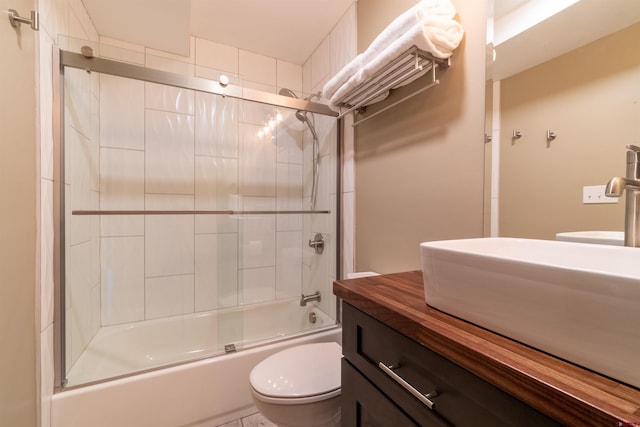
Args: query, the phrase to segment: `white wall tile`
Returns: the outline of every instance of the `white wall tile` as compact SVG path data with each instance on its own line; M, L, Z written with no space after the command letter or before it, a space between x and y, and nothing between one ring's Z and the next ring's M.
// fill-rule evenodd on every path
M337 121L333 118L316 114L310 117L318 135L320 154L322 156L331 155L335 156L337 148L336 140L337 132Z
M333 76L347 64L357 55L356 34L356 6L354 2L345 13L330 34L330 75Z
M39 117L41 178L53 180L53 101L52 68L52 44L50 39L44 34L40 34L39 61Z
M54 39L53 35L58 33L55 31L54 33L54 15L55 11L54 5L52 0L40 0L38 5L39 9L38 9L40 16L40 39L46 37L51 43Z
M238 158L239 106L239 101L232 98L198 92L195 97L196 103L195 132L196 155L209 156L216 156L234 158Z
M235 74L239 73L239 52L237 48L217 43L200 38L196 38L195 43L195 61L196 65Z
M78 7L73 8L73 1L69 1L68 6L70 6L68 13L68 26L66 34L71 37L81 40L89 40L89 34L83 26L77 13L75 9L81 9Z
M195 161L195 194L195 205L197 210L238 210L238 161L233 159L196 156ZM198 215L195 219L195 233L237 232L237 219L229 215Z
M70 310L71 318L71 330L72 338L69 345L67 345L67 351L71 352L72 361L76 361L92 337L91 334L91 301L90 266L91 248L90 241L72 246L66 251L66 290L69 294L69 298L70 304L66 307Z
M101 263L102 267L101 280L101 293L102 325L108 325L144 320L144 260L145 256L144 249L144 237L109 237L101 239Z
M194 114L194 91L192 90L145 82L145 108L185 114Z
M67 127L65 150L66 159L65 178L65 195L66 223L69 228L66 241L67 245L73 245L90 240L90 217L71 214L73 210L82 210L91 209L90 185L91 177L90 169L92 165L86 160L91 158L91 150L90 141L73 127Z
M299 296L302 290L301 284L302 282L302 231L293 231L291 232L277 232L277 246L276 285L276 298L279 299Z
M260 91L267 93L273 93L273 94L277 93L277 88L275 84L271 85L259 83L244 79L244 76L240 76L240 81L239 85L243 88Z
M91 290L91 336L95 336L98 331L102 325L101 310L101 287L99 283L92 287Z
M65 326L64 324L65 332L64 330L65 338L65 355L64 353L66 372L68 373L75 362L72 358L72 354L71 347L73 339L72 328L72 322L74 318L70 305L71 304L65 304Z
M268 125L270 120L276 119L277 111L275 107L265 104L248 101L240 101L240 121L246 124L253 124L261 127L261 128Z
M241 270L242 284L242 303L243 305L275 300L275 267L266 267L264 268L253 268Z
M91 231L91 282L90 280L91 286L99 285L100 281L100 216L96 215L90 215ZM92 203L91 210L99 210L99 191L91 191Z
M317 48L312 55L311 60L311 93L321 89L324 82L330 78L330 41L328 36Z
M208 234L196 235L195 240L196 247L195 288L195 311L213 310L217 308L228 307L237 305L238 295L238 265L237 258L238 236L237 232L229 234Z
M86 71L67 67L65 71L64 82L65 80L65 123L75 129L86 137L90 137L91 131L90 127L91 119L91 81L90 76Z
M187 58L173 59L163 56L158 56L156 51L150 54L151 49L147 49L145 56L145 67L177 74L183 76L195 76L195 65Z
M312 78L311 74L312 62L310 57L303 65L303 70L302 68L303 76L303 92L306 93L312 93Z
M217 288L218 294L218 308L223 308L236 306L239 301L239 236L236 232L235 233L219 234L217 238L218 242L218 247L224 250L218 250L218 268L217 272L218 276L218 284Z
M194 215L146 215L145 220L145 277L194 274ZM146 210L192 210L194 206L194 197L179 195L153 195L147 194L145 204Z
M343 164L342 167L343 179L342 184L344 192L351 192L355 191L355 170L354 147L354 133L348 130L352 129L353 119L353 115L349 114L342 118L344 129L348 129L343 133L342 150L342 160Z
M242 82L240 76L236 74L226 71L219 70L205 67L204 66L196 65L195 68L195 76L201 78L213 81L219 81L222 76L227 76L229 84L237 86L241 86Z
M144 210L144 152L140 151L106 148L102 148L100 158L101 179L100 184L100 208L106 210ZM144 235L144 218L140 216L100 216L101 234L107 236Z
M296 118L295 110L285 109L278 109L282 116L282 120L278 125L276 129L277 147L277 161L281 163L288 163L303 164L303 145L302 140L303 132L308 129L306 125Z
M55 355L54 342L54 329L53 325L49 325L40 335L40 375L39 379L40 385L40 427L50 427L51 423L51 399L53 395L55 374L54 355Z
M114 59L123 62L131 63L139 65L144 65L145 59L145 50L144 46L139 45L101 36L100 39L100 56L104 58Z
M194 307L194 276L191 274L174 276L147 278L145 281L145 310L147 319L151 319L191 313Z
M242 171L241 188L241 195L249 196L275 197L276 171L275 167L276 163L276 142L269 137L260 137L259 132L262 128L257 126L248 124L242 124L242 137L241 142L242 146L241 167Z
M302 66L281 60L277 60L276 64L277 70L277 80L276 82L278 89L287 88L295 92L299 97L302 90Z
M150 48L145 48L145 65L146 67L179 74L185 76L195 76L195 37L190 37L190 54L188 57Z
M101 74L100 79L100 142L103 147L134 149L139 150L144 149L144 133L145 129L144 122L144 82Z
M276 220L274 215L244 215L241 224L241 257L242 263L240 268L248 269L260 267L275 266L275 242L276 238L275 229L275 224ZM258 211L271 211L275 209L275 198L269 197L243 197L243 210Z
M277 163L277 189L276 208L278 211L295 210L303 210L303 190L302 186L303 174L302 166L293 164ZM283 231L302 230L302 215L292 214L277 214L277 231Z
M194 194L194 123L193 116L152 110L146 110L145 173L145 188L147 193L181 194Z
M188 57L168 52L147 47L146 50L147 55L162 58L178 61L190 64L195 64L195 44L196 42L195 37L190 37L190 53Z
M343 212L342 219L343 223L342 236L343 245L342 260L342 272L344 278L346 275L355 271L355 226L354 222L355 214L355 194L352 192L345 192L343 195Z
M329 210L335 213L335 190L334 195L330 194L331 188L331 184L335 179L334 174L335 169L330 161L329 156L323 156L320 161L320 169L318 179L318 186L315 210ZM335 223L332 223L330 215L326 214L316 214L312 215L307 215L311 221L311 231L323 233L334 233Z
M200 311L213 310L218 307L218 271L219 267L218 260L219 247L217 234L200 234L195 236L195 300L194 311ZM219 249L226 250L224 247Z
M90 188L93 191L99 191L99 162L100 140L99 112L100 108L99 99L92 94L91 97L91 114L90 133L89 137L90 143L90 157L89 162L92 166L90 171L91 175Z
M245 80L252 82L273 86L277 86L276 71L276 59L243 50L239 50L239 72Z
M53 199L54 190L52 181L42 179L41 184L40 225L41 229L40 248L41 257L40 274L40 331L43 331L53 323L54 317L54 242Z

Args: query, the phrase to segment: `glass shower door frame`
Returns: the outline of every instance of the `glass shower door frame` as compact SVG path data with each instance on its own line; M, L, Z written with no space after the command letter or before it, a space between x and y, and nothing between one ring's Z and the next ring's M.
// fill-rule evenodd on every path
M64 89L65 67L129 78L228 97L337 117L337 113L329 109L326 105L312 102L307 100L267 93L229 84L221 78L218 82L195 77L184 76L111 60L87 56L54 48L54 70L58 71L54 77L53 91L54 97L54 154L57 159L54 168L54 180L55 272L55 334L54 338L55 388L59 390L64 386L66 373L65 360L66 345L65 340L65 264L65 204L64 193L65 189L64 116ZM187 211L183 212L153 211L100 212L90 210L75 214L96 215L113 214L117 215L184 214L218 214L222 215L237 214L270 214L283 212L209 211ZM336 138L338 146L336 182L337 186L336 215L337 213L336 235L337 241L341 242L341 175L340 130ZM336 275L340 278L342 244L337 244L336 249ZM298 211L294 213L327 213L330 211ZM338 130L343 120L338 118Z

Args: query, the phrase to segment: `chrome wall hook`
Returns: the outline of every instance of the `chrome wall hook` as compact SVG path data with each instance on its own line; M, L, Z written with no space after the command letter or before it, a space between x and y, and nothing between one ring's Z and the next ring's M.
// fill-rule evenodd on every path
M514 139L518 139L522 137L522 134L520 130L516 129L514 129L512 135L512 136Z
M554 132L550 130L547 130L547 140L554 140L557 136L558 135Z
M11 24L14 28L20 28L22 23L29 24L33 30L38 31L39 29L39 14L37 11L31 10L31 19L20 17L19 13L14 9L8 9L8 17Z

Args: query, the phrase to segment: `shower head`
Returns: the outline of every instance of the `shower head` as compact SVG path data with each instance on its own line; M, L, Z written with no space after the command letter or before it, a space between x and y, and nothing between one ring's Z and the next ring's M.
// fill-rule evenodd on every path
M298 96L291 90L287 88L281 88L279 91L279 95L290 97L297 99L298 99ZM306 113L300 110L298 110L295 114L296 118L300 121L304 123L306 123L308 120Z
M298 98L298 96L291 90L287 88L281 88L279 91L279 95L286 96L294 98Z

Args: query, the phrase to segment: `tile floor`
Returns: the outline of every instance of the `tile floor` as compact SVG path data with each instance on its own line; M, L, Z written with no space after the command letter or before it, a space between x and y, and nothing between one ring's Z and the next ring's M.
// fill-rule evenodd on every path
M217 427L278 427L269 421L263 416L259 413L255 413L241 419L235 420L225 424Z

